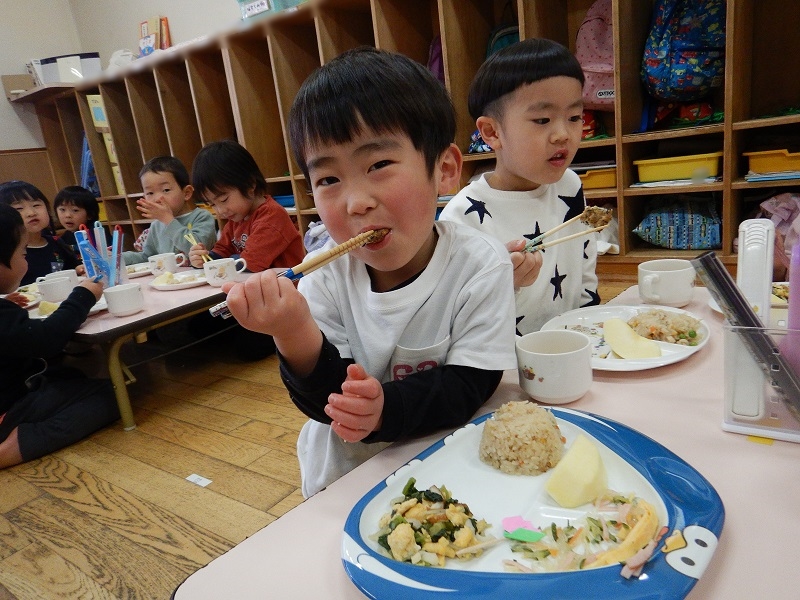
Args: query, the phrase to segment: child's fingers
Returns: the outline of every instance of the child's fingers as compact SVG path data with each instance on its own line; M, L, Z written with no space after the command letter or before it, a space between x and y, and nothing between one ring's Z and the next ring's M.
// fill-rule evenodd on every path
M359 429L352 429L347 427L340 423L334 422L330 425L334 432L342 439L347 442L353 443L358 442L365 438L371 432Z

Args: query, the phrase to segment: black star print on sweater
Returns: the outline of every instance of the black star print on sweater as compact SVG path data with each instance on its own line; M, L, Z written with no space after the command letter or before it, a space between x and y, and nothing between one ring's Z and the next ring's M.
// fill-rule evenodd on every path
M476 212L478 215L481 224L483 224L484 218L487 214L491 218L492 216L486 208L485 202L477 200L467 197L467 199L471 204L470 208L467 209L464 214L466 215L472 212Z
M564 222L572 218L581 214L585 208L585 200L582 186L581 186L575 196L569 196L559 195L559 198L567 205L568 209L566 214L564 217Z
M532 240L542 234L538 221L536 222L535 231L531 234L524 234L523 237L529 240ZM543 247L539 250L544 253L546 251Z
M516 323L514 323L518 326L521 321L525 318L524 314L523 316L516 317ZM518 328L516 329L516 333L518 336L522 336L522 335Z
M580 307L586 307L590 306L599 305L601 301L599 294L595 291L587 289L583 290L590 296L591 300Z
M568 276L566 275L560 275L556 264L554 277L550 278L550 283L554 286L554 290L553 301L555 301L557 297L563 298L562 289L562 285L563 280Z

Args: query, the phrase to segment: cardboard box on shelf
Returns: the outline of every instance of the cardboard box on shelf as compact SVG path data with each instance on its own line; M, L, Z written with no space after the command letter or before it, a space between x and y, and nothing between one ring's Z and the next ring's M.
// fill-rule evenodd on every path
M101 74L102 70L98 52L85 53L65 55L44 58L32 61L32 65L44 84L67 82L76 82L97 77ZM40 71L36 69L38 63Z
M95 129L99 132L103 132L104 133L109 131L109 126L103 101L101 95L97 94L90 94L86 96Z

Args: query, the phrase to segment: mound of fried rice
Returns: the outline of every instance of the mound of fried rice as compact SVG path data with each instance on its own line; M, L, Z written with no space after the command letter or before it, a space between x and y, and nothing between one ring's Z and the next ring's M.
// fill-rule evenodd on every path
M530 475L537 475L545 472L556 465L563 455L564 441L555 418L550 411L530 402L510 402L503 405L485 422L479 449L479 457L485 463L509 474Z

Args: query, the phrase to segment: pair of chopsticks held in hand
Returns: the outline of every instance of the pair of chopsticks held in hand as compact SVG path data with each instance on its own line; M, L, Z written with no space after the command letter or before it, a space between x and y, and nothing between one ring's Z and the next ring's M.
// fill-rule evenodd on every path
M523 252L534 252L599 231L608 226L612 218L612 210L594 206L587 206L582 213L543 233L526 243ZM547 242L543 240L578 220L591 227L589 229Z
M298 265L281 272L277 275L295 281L356 248L380 241L389 233L389 229L379 229L364 232L326 251L309 258ZM224 301L208 309L211 315L226 318L230 317L231 313L227 306L227 302Z
M191 231L183 236L188 241L194 246L199 244L195 237ZM203 262L207 262L211 260L207 253L201 255Z

